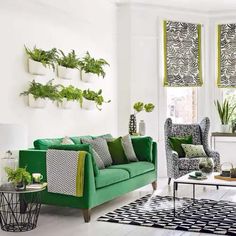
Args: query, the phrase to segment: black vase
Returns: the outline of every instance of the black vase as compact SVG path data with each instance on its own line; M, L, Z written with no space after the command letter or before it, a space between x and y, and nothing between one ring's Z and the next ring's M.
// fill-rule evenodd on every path
M129 125L129 134L132 135L137 133L137 125L136 118L135 114L131 114L130 116Z

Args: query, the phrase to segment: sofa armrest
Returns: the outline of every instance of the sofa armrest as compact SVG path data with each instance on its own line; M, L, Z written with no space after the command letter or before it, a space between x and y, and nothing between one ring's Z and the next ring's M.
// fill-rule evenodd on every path
M158 165L157 160L157 142L154 141L152 147L152 161L155 166L155 169L157 169L157 163Z

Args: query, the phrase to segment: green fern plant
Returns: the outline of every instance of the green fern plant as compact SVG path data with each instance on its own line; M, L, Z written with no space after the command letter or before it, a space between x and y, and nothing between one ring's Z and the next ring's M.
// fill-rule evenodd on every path
M28 90L25 91L20 94L21 95L26 96L30 94L36 99L40 98L44 99L47 98L53 101L58 100L59 96L59 87L60 89L61 85L53 85L53 80L51 80L44 85L33 80L30 84Z
M61 55L61 57L56 58L58 65L68 68L77 69L79 68L79 58L77 58L77 55L76 55L74 50L73 50L66 55L65 54L62 50L59 50Z
M109 66L108 62L105 60L101 58L100 59L96 59L92 57L91 56L89 52L86 52L86 54L79 62L80 69L84 71L86 73L91 73L99 75L97 76L102 76L104 78L106 74L104 70L104 66Z
M32 50L28 48L25 45L25 50L28 56L33 60L41 63L46 67L50 67L51 66L55 71L55 64L56 60L58 57L58 53L56 48L54 48L50 50L46 51L36 47L35 45L34 48Z
M82 101L82 90L78 88L73 87L75 86L69 85L71 86L65 87L63 86L61 91L59 91L58 101L61 102L64 97L67 101L78 101L81 105Z
M86 100L94 101L96 104L97 109L101 111L102 109L101 107L103 103L110 103L111 101L112 100L105 101L102 95L102 91L101 88L98 92L92 91L89 89L85 90L84 90L82 94L83 98L88 99Z
M219 117L221 121L222 126L223 125L225 125L229 124L230 119L233 114L236 107L236 105L232 106L230 106L229 102L226 98L221 105L218 100L216 101L214 101L214 103L217 109Z

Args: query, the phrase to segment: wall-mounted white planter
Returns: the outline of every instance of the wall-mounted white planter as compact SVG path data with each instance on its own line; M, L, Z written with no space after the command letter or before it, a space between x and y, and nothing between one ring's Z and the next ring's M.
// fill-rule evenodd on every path
M29 72L30 74L39 75L46 75L51 73L52 72L52 68L48 66L46 67L41 63L33 60L29 58L28 63L29 68Z
M47 103L47 99L43 99L41 98L35 99L33 95L31 94L28 95L29 101L29 106L33 108L36 108L41 109L46 107Z
M74 107L75 103L74 101L69 101L65 98L61 100L63 101L59 103L58 102L58 106L63 109L72 109Z
M83 98L82 107L83 109L88 110L94 110L96 107L96 105L94 101Z
M96 82L97 78L98 80L99 78L96 74L90 73L86 73L83 71L81 71L80 74L81 79L83 82L90 83Z
M59 78L71 80L69 79L78 79L79 77L79 70L77 69L68 68L61 66L58 65L57 71L58 75Z

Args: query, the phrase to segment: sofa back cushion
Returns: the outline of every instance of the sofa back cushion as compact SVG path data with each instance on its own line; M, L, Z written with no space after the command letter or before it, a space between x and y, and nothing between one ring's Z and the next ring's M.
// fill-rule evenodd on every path
M152 151L153 141L151 137L132 137L132 142L135 153L139 161L147 161L152 162L153 158L152 157Z

